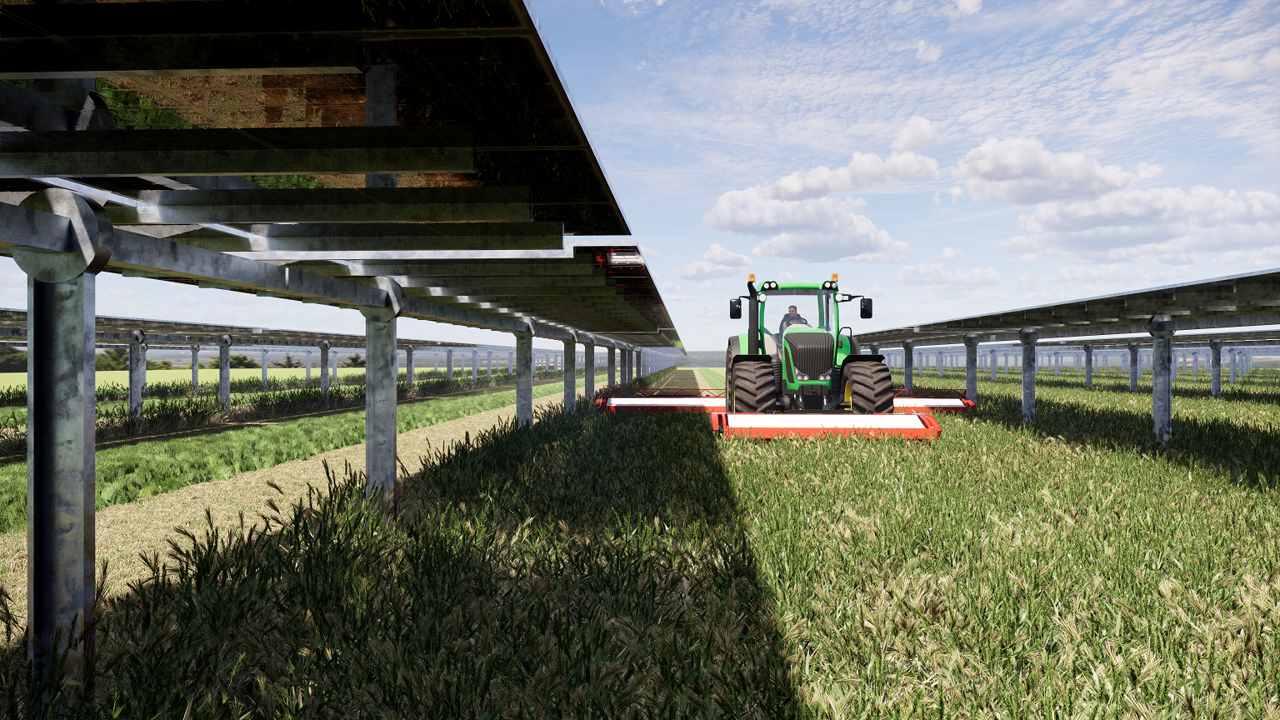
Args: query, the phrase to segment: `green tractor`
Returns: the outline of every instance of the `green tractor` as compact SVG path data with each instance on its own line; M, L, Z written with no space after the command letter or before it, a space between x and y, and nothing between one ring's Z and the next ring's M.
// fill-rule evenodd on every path
M743 298L749 301L748 332L729 338L726 356L726 409L730 412L766 413L771 412L821 412L842 411L864 414L893 412L893 388L890 374L882 355L862 355L851 328L840 326L840 305L860 298L860 316L865 319L872 318L872 300L863 296L839 293L836 274L829 282L807 283L764 281L757 290L754 275L749 276L747 295L730 300L730 318L741 319Z

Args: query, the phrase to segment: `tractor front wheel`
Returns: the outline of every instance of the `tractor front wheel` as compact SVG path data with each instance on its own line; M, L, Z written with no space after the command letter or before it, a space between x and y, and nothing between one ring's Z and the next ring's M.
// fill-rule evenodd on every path
M732 365L727 384L727 411L732 412L744 412L751 413L772 412L777 394L774 377L772 363L768 361L744 361Z
M874 414L893 413L894 409L892 380L889 369L881 362L858 362L845 365L843 375L845 383L844 397L852 412L860 414Z

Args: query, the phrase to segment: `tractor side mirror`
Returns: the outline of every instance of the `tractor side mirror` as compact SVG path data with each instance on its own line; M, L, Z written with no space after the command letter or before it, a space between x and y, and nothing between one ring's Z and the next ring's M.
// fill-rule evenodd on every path
M860 314L862 319L870 319L873 315L873 304L871 298L865 297L861 299L860 308Z
M735 319L733 320L741 319L742 315L742 306L741 299L735 298L729 301L729 313L730 319Z

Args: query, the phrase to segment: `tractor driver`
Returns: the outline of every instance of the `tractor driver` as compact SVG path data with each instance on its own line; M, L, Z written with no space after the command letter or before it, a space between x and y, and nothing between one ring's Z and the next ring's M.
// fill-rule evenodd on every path
M791 305L788 309L788 313L782 318L779 328L778 334L782 335L786 329L792 326L799 325L809 327L809 322L804 318L800 316L797 310L797 306Z

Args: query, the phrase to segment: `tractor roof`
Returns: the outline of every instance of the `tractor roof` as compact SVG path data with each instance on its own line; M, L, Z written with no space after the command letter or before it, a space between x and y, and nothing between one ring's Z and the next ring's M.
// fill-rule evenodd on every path
M783 283L779 282L776 289L772 289L764 292L773 295L816 295L824 292L822 286L823 282L791 282Z

